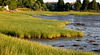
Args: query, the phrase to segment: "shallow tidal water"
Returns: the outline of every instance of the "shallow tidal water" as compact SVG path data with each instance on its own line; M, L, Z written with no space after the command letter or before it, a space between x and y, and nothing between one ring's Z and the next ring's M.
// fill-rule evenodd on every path
M66 25L65 29L69 29L82 31L85 35L83 36L85 37L75 38L67 38L63 37L54 39L30 39L31 41L35 41L43 44L50 45L54 47L62 48L69 49L77 50L84 51L93 51L99 53L100 53L100 15L54 15L52 16L39 16L38 18L48 19L59 20L69 21L71 23L68 25Z

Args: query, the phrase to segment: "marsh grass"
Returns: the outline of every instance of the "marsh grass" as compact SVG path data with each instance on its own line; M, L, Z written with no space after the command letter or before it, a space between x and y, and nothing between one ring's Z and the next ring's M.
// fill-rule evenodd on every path
M66 12L67 11L62 12L58 12L54 11L56 12L52 11L53 12L47 11L38 11L26 12L28 11L24 12L23 11L18 13L23 14L24 14L32 16L44 16L57 15L100 15L100 13L98 12L80 12L76 11Z
M64 29L65 25L65 24L69 24L69 22L65 21L50 20L43 19L39 18L34 18L33 16L27 15L23 13L16 12L14 13L4 13L0 14L0 32L5 34L18 37L23 38L46 38L44 39L50 38L48 39L59 37L82 37L83 35L84 34L80 31L79 31Z
M88 52L78 51L70 50L62 49L54 48L50 46L39 44L41 43L32 42L25 40L13 37L4 35L5 34L0 34L0 55L98 55L92 52Z

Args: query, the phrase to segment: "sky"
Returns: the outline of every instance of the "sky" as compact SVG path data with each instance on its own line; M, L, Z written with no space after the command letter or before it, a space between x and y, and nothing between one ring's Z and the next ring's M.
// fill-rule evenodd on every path
M58 2L58 0L42 0L45 2ZM64 0L65 4L67 2L72 3L70 2L75 2L77 0ZM97 0L95 1L100 2L100 0ZM80 0L82 1L84 0ZM89 0L91 1L93 0Z

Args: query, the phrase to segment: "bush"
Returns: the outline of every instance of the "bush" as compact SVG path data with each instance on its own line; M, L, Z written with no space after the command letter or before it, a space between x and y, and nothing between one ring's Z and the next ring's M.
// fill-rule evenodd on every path
M44 4L42 4L42 10L45 11L50 11L46 8L48 7Z
M0 8L0 12L1 11L7 10L4 8Z
M32 9L26 8L18 8L18 10L25 11L34 11Z
M39 7L38 3L36 3L35 2L34 7L33 9L36 11L39 11L40 10Z

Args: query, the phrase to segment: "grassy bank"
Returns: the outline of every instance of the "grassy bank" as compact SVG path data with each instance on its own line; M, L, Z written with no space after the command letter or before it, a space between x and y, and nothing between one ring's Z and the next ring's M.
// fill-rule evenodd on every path
M5 36L7 35L0 34L0 55L97 55L97 54L86 52L78 51L68 50L55 48L48 46L40 44L35 42L31 42L29 41L16 38L9 36Z
M79 31L73 30L64 29L63 26L64 28L66 23L67 24L70 22L64 21L50 20L43 19L39 18L34 18L33 16L37 13L32 12L34 13L30 12L19 12L11 13L7 12L9 13L1 13L0 16L0 33L3 33L9 35L18 37L23 38L46 38L44 39L48 38L52 39L50 38L63 37L82 37L83 35L83 33ZM38 12L39 15L42 14L40 11L40 14ZM45 14L45 12L43 12L44 16Z
M23 11L19 13L21 13L24 14L22 13L33 16L38 16L45 15L43 16L56 15L100 15L100 13L98 12L81 12L75 11L65 12L67 11L61 12L56 12L52 11L54 12L44 11L39 11L27 12L28 11L24 12Z

